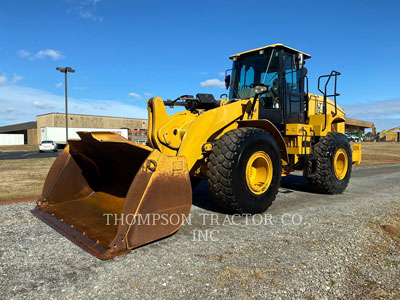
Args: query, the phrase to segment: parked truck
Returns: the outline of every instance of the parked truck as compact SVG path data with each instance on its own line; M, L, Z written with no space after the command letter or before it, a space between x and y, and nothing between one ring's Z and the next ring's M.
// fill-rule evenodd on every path
M45 141L47 140L54 141L60 145L66 145L66 131L65 127L42 127L41 130L41 141ZM111 132L116 133L125 138L128 139L128 129L117 129L95 128L68 128L68 139L80 139L79 135L76 133L80 131L83 132Z

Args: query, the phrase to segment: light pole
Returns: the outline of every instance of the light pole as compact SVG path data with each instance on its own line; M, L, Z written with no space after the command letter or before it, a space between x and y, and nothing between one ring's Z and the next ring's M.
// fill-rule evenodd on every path
M65 74L65 109L66 127L66 146L68 143L68 106L67 85L67 74L68 72L73 73L75 72L75 70L69 67L61 68L63 67L58 67L55 69Z

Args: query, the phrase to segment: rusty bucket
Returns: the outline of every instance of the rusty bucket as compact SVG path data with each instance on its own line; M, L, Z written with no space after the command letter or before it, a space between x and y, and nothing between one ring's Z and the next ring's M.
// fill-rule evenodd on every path
M167 156L156 150L146 146L135 144L114 133L104 132L79 132L80 140L70 140L68 145L55 161L47 176L41 196L32 212L37 217L92 254L101 259L109 259L126 253L137 247L170 235L178 230L190 211L192 196L189 174L185 157Z

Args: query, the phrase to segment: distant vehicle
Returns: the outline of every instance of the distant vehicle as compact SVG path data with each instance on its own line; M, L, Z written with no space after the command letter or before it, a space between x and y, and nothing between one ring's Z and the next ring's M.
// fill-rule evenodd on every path
M351 135L346 134L346 136L345 134L347 140L350 142L358 142L363 141L363 139L357 136Z
M58 152L58 147L56 142L55 141L47 140L46 141L42 141L39 146L39 152L45 152L49 151Z

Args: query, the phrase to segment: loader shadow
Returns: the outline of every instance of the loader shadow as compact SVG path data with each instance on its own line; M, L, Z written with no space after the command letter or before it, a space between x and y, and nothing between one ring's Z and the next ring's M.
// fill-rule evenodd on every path
M218 213L227 214L231 213L227 211L215 204L211 195L207 181L208 180L201 180L199 184L193 192L192 204L200 208L210 211ZM280 193L287 194L292 193L296 191L303 192L318 194L317 192L313 191L312 187L308 183L306 178L300 175L289 175L281 178L281 185L277 196L278 198Z
M281 193L286 193L296 191L307 192L314 193L310 185L308 184L307 180L304 176L298 175L289 175L281 178L281 187L279 191Z
M227 212L215 203L209 190L209 186L208 185L207 180L201 180L197 187L193 190L192 201L193 205L206 210L218 213L226 214Z

